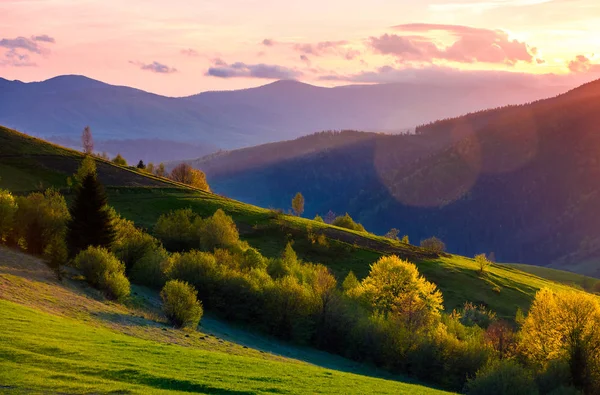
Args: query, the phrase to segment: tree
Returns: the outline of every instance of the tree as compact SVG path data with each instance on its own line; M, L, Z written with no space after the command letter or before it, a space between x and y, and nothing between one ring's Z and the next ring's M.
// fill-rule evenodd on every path
M88 155L92 155L94 147L94 143L92 134L91 130L89 126L86 126L83 131L81 139L82 139L83 152Z
M446 248L445 244L441 240L436 237L432 237L421 241L420 246L423 248L433 252L440 253L444 252Z
M211 191L207 182L205 174L201 171L193 168L187 163L182 163L175 167L171 172L170 178L175 181L186 184L205 191Z
M301 216L304 211L304 203L305 203L303 195L299 192L293 197L292 202L292 209L295 215L297 216Z
M355 222L352 218L347 212L344 216L340 216L336 217L334 221L333 220L332 225L361 232L366 232L365 228L360 224Z
M386 238L393 240L399 240L398 236L399 232L399 230L395 228L391 228L384 236Z
M202 220L199 231L200 244L206 251L212 251L216 248L231 248L235 246L239 243L239 234L235 223L231 217L226 214L222 209L218 209L213 216Z
M140 160L137 165L136 167L141 170L145 170L146 168L145 164L144 164L143 160Z
M161 162L157 167L155 171L155 174L160 177L164 177L166 173L165 167L164 163Z
M149 162L146 166L146 172L151 173L149 174L154 174L154 164L151 162Z
M324 222L328 224L332 224L333 222L336 218L336 214L331 210L329 210L324 219Z
M122 157L120 153L118 153L116 157L112 160L113 163L118 165L121 166L127 166L127 161Z
M322 217L318 214L317 213L313 219L313 220L317 222L324 223L324 221Z
M77 185L81 185L84 178L89 174L96 174L97 170L96 163L92 156L88 155L82 161L77 171L73 176L74 181Z
M70 209L71 219L68 224L68 233L67 240L71 256L75 256L76 254L90 246L103 247L108 248L112 243L115 237L115 232L112 217L107 202L107 198L103 186L97 179L96 174L91 173L86 175L81 184L77 189L74 200Z
M487 258L485 254L479 254L474 257L476 263L479 268L480 275L481 274L483 274L491 264L491 263Z
M443 300L441 292L437 289L436 285L427 281L419 273L415 265L396 256L388 256L381 258L371 266L370 274L363 281L361 285L363 294L376 311L386 316L392 316L398 318L409 330L415 330L426 326L439 316L443 306Z
M600 331L600 303L596 296L582 292L574 291L554 291L547 289L542 289L537 293L522 327L520 339L520 349L523 355L533 362L546 367L550 362L563 359L568 362L573 383L578 388L589 394L600 393Z

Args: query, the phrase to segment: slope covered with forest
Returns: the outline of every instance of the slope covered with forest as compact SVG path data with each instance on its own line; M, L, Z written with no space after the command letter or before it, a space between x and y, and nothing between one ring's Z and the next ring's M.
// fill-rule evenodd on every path
M596 81L554 98L523 105L480 112L419 127L416 135L389 136L373 135L360 139L349 138L352 133L328 134L329 138L340 142L321 149L318 137L236 151L192 162L196 167L206 170L208 179L216 192L264 206L287 208L289 200L298 190L306 196L307 215L348 212L369 229L382 234L394 226L415 241L434 235L444 239L451 251L466 255L494 252L499 260L572 268L585 274L598 275L600 256L600 211L598 183L600 164L597 158L600 151L600 81ZM311 140L316 144L297 155L283 156L282 152L295 152L295 146ZM250 163L247 157L259 158Z

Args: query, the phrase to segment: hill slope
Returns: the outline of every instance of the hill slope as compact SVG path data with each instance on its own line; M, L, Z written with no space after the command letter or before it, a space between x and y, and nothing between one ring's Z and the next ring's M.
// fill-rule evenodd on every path
M368 376L379 372L325 353L313 352L308 354L316 363L324 362L336 369L358 371L353 373L327 369L308 363L257 350L214 336L203 325L199 332L186 332L170 328L158 311L153 311L147 302L157 295L145 296L149 291L138 288L128 307L107 302L96 292L77 280L67 279L64 284L57 283L45 264L33 258L0 247L0 309L3 315L0 325L0 390L21 393L150 393L180 393L191 392L213 394L308 393L375 393L442 394L446 392L397 381L398 377L387 375L387 380ZM228 328L228 332L240 334L243 330ZM216 325L209 319L209 328ZM300 356L308 353L298 350Z
M241 237L268 257L279 256L290 239L294 241L294 248L301 259L328 265L340 281L352 270L361 279L368 274L370 265L382 255L396 254L415 263L428 280L436 283L444 294L444 305L447 311L459 308L467 301L483 303L503 317L513 319L517 308L527 310L537 290L544 287L565 288L564 286L512 268L499 265L491 266L488 276L479 277L477 264L471 259L453 255L438 256L417 247L370 234L351 231L302 218L285 215L213 194L193 190L172 184L164 188L132 187L127 182L108 188L109 202L120 213L141 227L151 230L160 215L171 210L189 207L202 216L212 215L219 207L233 217L240 230ZM36 162L39 158L31 153L61 149L38 140L27 138L16 132L0 128L0 136L9 142L26 141L27 145L21 145L23 150L28 146L20 172L35 185L52 181L39 172L42 162ZM15 179L9 174L16 168L12 167L2 173L0 188L12 188L7 179ZM311 234L324 234L328 242L325 246L313 243L310 238ZM129 180L130 170L114 166L115 170L126 175L117 179ZM68 155L82 155L63 149L64 161L74 160ZM1 145L0 150L0 166L4 166L2 153L7 145ZM143 174L132 173L137 177L147 177ZM149 182L156 182L155 178L148 178ZM60 173L66 179L67 173ZM68 189L64 191L69 199Z
M434 234L446 241L451 251L467 255L484 252L494 252L498 260L567 266L587 262L574 269L592 275L600 275L600 191L596 181L600 175L600 163L597 158L600 147L600 80L552 99L477 113L420 127L416 136L373 136L348 144L322 149L316 143L299 155L285 158L280 153L300 141L246 149L193 162L197 167L207 170L209 181L216 192L264 206L287 207L292 196L300 190L306 198L307 215L323 214L330 210L340 213L349 212L369 229L382 233L395 226L416 241ZM246 157L260 157L249 167Z
M185 98L165 97L126 87L110 85L81 76L58 76L42 82L25 83L0 79L0 123L25 132L77 146L83 126L89 125L94 133L100 150L115 154L114 149L121 150L114 140L131 140L127 148L130 161L142 159L156 161L197 157L214 147L229 149L288 139L322 130L352 128L357 129L398 131L428 121L510 103L521 103L557 94L563 87L538 87L525 84L506 86L491 82L484 84L473 83L437 85L392 84L323 88L292 81L281 81L260 87L236 91L208 92ZM196 144L176 157L181 142Z

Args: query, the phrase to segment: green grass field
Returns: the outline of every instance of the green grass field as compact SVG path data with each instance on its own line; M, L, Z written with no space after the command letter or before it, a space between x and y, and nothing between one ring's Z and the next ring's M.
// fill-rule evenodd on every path
M96 292L75 279L67 279L64 284L57 283L46 266L37 259L0 247L0 392L19 393L89 393L141 394L156 393L255 394L271 393L292 394L320 393L391 394L442 394L447 392L399 381L400 377L388 375L387 379L367 376L377 374L374 368L356 366L352 369L364 374L346 373L343 359L322 352L297 350L292 346L284 346L288 353L340 369L334 370L252 348L252 343L258 343L261 349L269 348L272 341L265 337L256 342L256 336L220 323L217 329L225 327L215 336L210 329L216 326L213 318L197 332L170 329L148 300L157 297L141 287L134 288L135 295L125 306L107 302ZM245 345L237 344L235 340L243 335ZM346 361L347 366L359 365ZM226 336L233 341L222 340Z

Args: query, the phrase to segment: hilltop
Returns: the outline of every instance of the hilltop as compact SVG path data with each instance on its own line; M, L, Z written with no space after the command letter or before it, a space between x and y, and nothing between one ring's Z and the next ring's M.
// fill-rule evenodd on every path
M286 207L291 196L300 190L306 198L307 215L324 214L331 210L338 213L348 212L369 229L381 234L393 227L417 241L435 234L443 239L452 251L469 256L479 253L494 253L499 260L565 268L588 275L599 276L600 243L596 236L600 233L600 191L595 181L600 175L598 125L600 121L600 80L553 98L519 106L512 106L479 112L418 127L416 135L395 136L371 134L361 135L354 132L332 133L223 153L188 162L205 171L214 191L261 206Z

